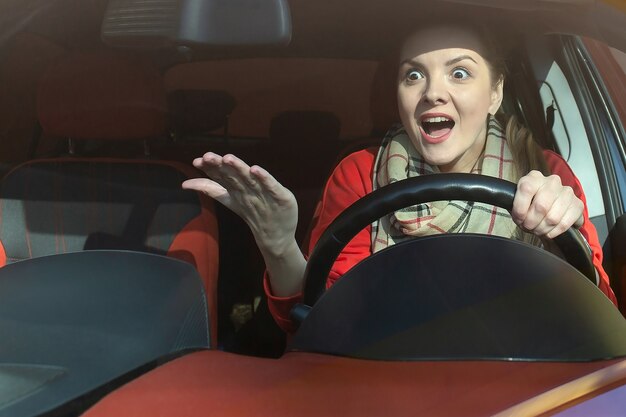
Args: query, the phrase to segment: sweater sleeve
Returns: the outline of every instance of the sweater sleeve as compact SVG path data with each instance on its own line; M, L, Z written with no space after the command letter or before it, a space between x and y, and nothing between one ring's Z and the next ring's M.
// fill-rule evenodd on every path
M372 173L375 156L375 149L368 149L351 154L338 165L331 176L325 188L320 205L313 221L313 226L308 248L313 248L323 233L339 214L356 201L372 191ZM332 267L326 284L326 288L330 287L344 274L360 261L371 254L371 226L367 226L356 235L343 249Z
M372 190L372 184L371 175L375 158L376 149L372 148L350 154L337 165L326 184L314 217L308 247L313 248L324 231L343 210ZM327 289L352 267L371 253L370 237L372 228L368 226L356 235L346 246L342 251L332 267L326 285ZM289 315L293 306L302 299L302 293L289 297L277 297L272 294L269 277L266 271L264 278L264 287L268 300L269 310L279 326L288 333L295 330Z
M592 254L592 261L598 273L599 278L598 287L617 307L617 299L610 285L609 278L602 265L603 255L597 232L593 224L590 220L587 205L587 201L581 185L579 181L569 166L563 158L554 152L546 150L544 156L552 172L560 177L563 185L567 185L571 187L578 198L582 200L584 207L583 215L584 217L584 223L579 229L591 248Z

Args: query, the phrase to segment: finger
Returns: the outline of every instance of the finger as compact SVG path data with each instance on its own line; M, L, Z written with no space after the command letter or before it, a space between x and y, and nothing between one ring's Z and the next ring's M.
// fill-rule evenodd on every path
M261 188L258 183L255 177L252 175L250 166L240 159L233 155L229 154L224 156L222 170L224 183L228 184L228 187L235 189L238 191L248 193L252 192L258 194Z
M555 196L548 193L541 194L537 194L531 203L525 218L523 222L519 225L526 230L534 233L540 235L542 231L539 227L545 220L547 214L553 209L553 205L555 202ZM555 212L558 208L554 208Z
M220 184L210 179L204 178L195 178L186 180L182 184L182 188L188 190L193 190L204 194L218 201L223 204L227 205L230 199L228 191Z
M563 233L575 224L582 217L582 213L584 209L584 205L581 200L574 195L569 205L566 210L561 217L560 222L557 224L550 230L545 233L545 236L549 238L553 238Z
M251 184L246 187L246 178L249 177L249 167L243 161L231 154L221 156L212 152L207 152L201 158L197 158L193 161L193 165L205 172L207 176L220 184L227 189L232 191L245 192L247 188L255 185Z
M256 165L251 168L251 173L257 180L261 186L264 192L268 193L273 198L279 202L288 202L294 197L290 190L283 186L279 181L263 168L257 165Z
M564 213L566 208L571 202L571 197L567 194L566 190L561 184L560 177L554 175L545 178L542 184L533 198L525 219L520 226L538 235L543 235L556 224L560 222L561 217Z
M192 161L193 166L203 171L209 177L214 180L219 180L221 177L220 171L223 164L222 157L212 152L206 152L202 157L196 158Z
M556 229L559 234L561 233L570 226L566 224L568 219L567 214L571 201L564 201L564 199L556 199L552 206L539 223L531 229L534 234L538 236L547 236L552 231Z
M252 176L264 189L269 190L275 189L279 183L268 171L257 165L253 165L250 170Z
M538 171L531 171L530 173L520 179L518 183L516 193L514 197L513 206L511 212L512 218L515 223L519 225L522 225L526 219L529 210L534 197L541 185L543 176L539 173L541 177L540 179L537 175Z
M556 228L556 233L560 234L561 233L571 226L578 216L573 214L575 208L573 205L576 198L571 187L562 187L554 194L555 198L549 210L544 216L543 220L534 228L534 233L541 236L546 235Z

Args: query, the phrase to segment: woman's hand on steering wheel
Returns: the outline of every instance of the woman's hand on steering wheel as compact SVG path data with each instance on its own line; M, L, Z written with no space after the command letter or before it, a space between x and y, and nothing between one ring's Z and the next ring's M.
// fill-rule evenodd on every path
M321 236L309 258L304 289L304 305L312 306L324 292L327 277L333 263L345 245L362 229L376 219L401 208L430 201L454 200L475 201L500 207L512 212L515 199L530 195L528 208L531 204L532 198L539 194L541 186L533 190L530 186L541 182L532 178L531 184L523 186L522 194L516 184L496 178L473 174L458 174L425 175L411 178L382 187L365 196L344 210L327 228ZM566 260L592 282L596 284L596 272L587 245L582 236L571 228L553 240ZM307 314L301 309L293 315L301 319ZM522 213L528 213L529 209L522 206ZM548 192L551 188L545 188L540 194Z
M562 185L560 177L556 175L546 177L540 172L534 170L519 179L511 213L514 222L525 230L541 237L553 238L568 230L571 226L580 227L583 223L583 216L584 204L574 193L571 187Z

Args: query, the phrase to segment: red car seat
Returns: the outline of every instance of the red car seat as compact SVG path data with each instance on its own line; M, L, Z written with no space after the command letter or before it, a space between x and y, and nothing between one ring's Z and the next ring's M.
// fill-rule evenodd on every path
M120 249L142 251L169 256L194 264L202 278L210 310L212 345L217 340L216 293L218 269L218 231L213 201L202 195L181 189L181 182L200 173L189 165L168 161L121 157L84 157L72 155L32 160L17 166L4 177L0 185L0 236L8 262L53 254L94 249ZM116 148L164 135L167 127L167 105L160 75L153 67L122 56L109 53L71 55L51 66L43 77L38 93L37 110L44 137L75 141L89 139L110 144L114 140Z

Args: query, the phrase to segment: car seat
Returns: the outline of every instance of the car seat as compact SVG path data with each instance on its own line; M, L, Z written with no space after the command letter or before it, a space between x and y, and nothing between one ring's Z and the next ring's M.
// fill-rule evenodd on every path
M380 145L388 129L400 121L397 106L395 79L397 71L397 57L392 54L380 60L370 86L370 117L372 128L369 137L349 142L334 154L334 159L327 170L326 177L327 179L339 162L350 154L357 151ZM321 192L310 216L304 222L306 229L303 236L301 246L304 252L308 253L313 249L310 245L311 233L319 218L321 207Z
M196 134L202 135L218 130L222 130L223 137L228 137L228 125L229 117L236 105L235 99L228 92L218 90L182 89L169 92L167 96L171 126L178 136L184 136Z
M340 121L336 115L330 112L322 111L286 111L276 115L271 121L269 134L270 138L270 147L262 165L284 185L294 193L298 202L299 218L298 228L296 234L297 242L302 242L307 223L311 218L323 187L340 147L339 139L341 127Z
M212 345L217 340L216 293L218 269L218 230L213 200L202 195L181 189L181 181L201 174L191 166L172 161L154 160L147 158L128 157L129 149L152 138L165 136L167 124L167 106L160 74L148 64L117 54L103 53L70 54L49 67L40 83L37 99L37 111L44 138L62 139L69 144L69 155L40 158L25 162L11 170L0 182L0 237L8 263L53 254L96 249L120 249L155 253L179 259L194 265L202 279L208 303ZM124 156L80 156L77 144L89 140L107 144Z

